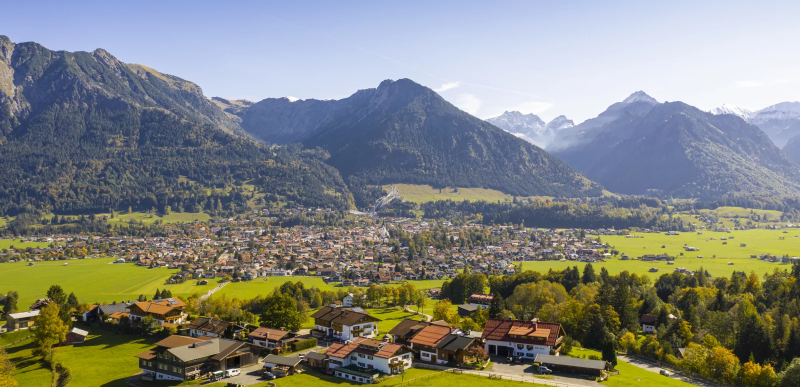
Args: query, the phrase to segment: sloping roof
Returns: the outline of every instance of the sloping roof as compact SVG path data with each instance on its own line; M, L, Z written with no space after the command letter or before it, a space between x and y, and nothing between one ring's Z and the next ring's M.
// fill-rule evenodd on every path
M450 334L435 347L447 351L454 352L459 349L466 349L477 339L475 338L466 336L462 336Z
M227 328L231 323L217 319L209 317L201 317L194 320L187 326L191 329L199 330L205 332L209 332L214 333L218 335L224 333Z
M135 357L146 360L150 360L155 358L157 354L156 350L151 349L143 352L139 354L135 355Z
M458 309L461 309L466 311L473 312L479 308L481 308L480 306L468 304L458 305Z
M172 335L154 344L160 347L172 348L180 346L189 345L193 343L203 341L202 339L194 338L186 336Z
M18 319L32 317L38 316L41 312L38 310L34 310L32 311L31 311L16 313L9 314L10 317L14 319Z
M469 303L487 304L491 303L494 297L491 295L481 294L475 293L471 295L470 295L468 299Z
M70 333L74 333L83 336L88 336L89 332L88 331L77 328L73 328Z
M128 307L133 303L116 303L118 304L101 305L97 306L99 315L106 314L111 315L118 312L128 313Z
M411 343L416 344L429 346L434 347L449 334L453 330L449 327L445 327L436 325L430 325L424 328L411 339Z
M537 363L550 364L597 370L603 370L606 366L606 362L601 360L593 360L574 358L563 356L555 356L551 355L537 354L533 362Z
M403 336L407 336L414 331L419 330L429 325L430 323L413 320L408 319L404 319L389 331L388 333L394 335Z
M655 323L657 320L657 316L646 314L644 314L640 319L640 323L645 324L651 325Z
M260 327L248 334L248 337L256 339L279 340L289 334L290 332L284 330L272 328L264 327Z
M354 350L358 347L358 343L365 339L360 337L349 343L336 343L332 344L326 349L325 354L329 356L340 358L344 358L348 356Z
M489 340L508 341L517 343L536 344L542 344L554 347L557 343L562 331L561 324L555 323L513 320L489 319L484 328L482 335L482 339Z
M313 352L313 351L305 354L306 359L323 360L327 358L328 357L324 354L326 353Z
M334 308L327 306L321 308L310 317L348 326L355 324L363 318L368 317L372 320L380 321L380 320L366 313L358 312L344 308Z
M295 367L303 361L298 357L289 357L281 356L270 354L264 358L263 362L268 363L293 367Z

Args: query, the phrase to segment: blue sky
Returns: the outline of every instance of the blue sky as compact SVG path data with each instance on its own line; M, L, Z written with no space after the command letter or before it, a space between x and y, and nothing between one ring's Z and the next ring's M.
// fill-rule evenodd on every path
M35 41L55 50L87 51L103 47L124 62L141 63L199 84L207 95L258 100L268 97L343 98L360 89L375 87L384 79L410 78L433 89L464 110L485 119L511 109L537 113L546 120L562 114L578 122L594 116L636 90L643 90L660 101L680 100L707 110L726 103L756 110L778 102L800 100L800 43L800 2L640 2L437 1L214 2L144 1L130 2L15 2L5 5L0 32L16 42Z

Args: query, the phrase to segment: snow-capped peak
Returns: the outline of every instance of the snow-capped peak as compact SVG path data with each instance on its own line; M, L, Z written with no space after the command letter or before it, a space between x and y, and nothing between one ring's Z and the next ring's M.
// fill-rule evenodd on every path
M747 121L748 121L753 114L753 112L747 109L736 106L735 105L723 104L722 106L709 110L709 113L716 115L728 114L737 116Z
M283 98L287 99L290 102L295 102L301 100L301 99L291 96L287 96Z
M636 91L624 100L623 103L628 104L636 102L648 102L657 105L658 101L642 91Z
M563 129L569 128L574 126L574 122L572 120L568 119L563 115L560 115L549 122L546 127L548 131L553 132L553 133Z

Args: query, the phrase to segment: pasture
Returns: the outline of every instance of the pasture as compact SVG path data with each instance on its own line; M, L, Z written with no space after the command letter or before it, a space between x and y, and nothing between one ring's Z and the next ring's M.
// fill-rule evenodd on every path
M112 225L122 223L129 223L130 221L141 222L144 224L152 224L159 220L164 223L177 223L181 222L188 223L196 221L209 221L211 216L205 213L175 212L171 212L170 214L161 216L155 214L151 215L143 212L132 212L134 213L119 214L115 214L114 218L110 218L109 214L99 214L99 216L109 216L108 223Z
M30 247L33 248L44 248L49 246L51 244L44 242L22 242L18 239L0 239L0 251L10 248L12 246L16 248L26 248Z
M443 200L464 201L462 200L477 201L483 200L489 202L506 201L511 202L515 196L506 194L500 191L491 189L479 188L448 187L440 189L427 185L398 184L394 184L400 194L405 200L416 203L423 203L432 201ZM382 186L386 192L390 192L392 184ZM544 200L547 197L539 197ZM520 200L525 197L519 197Z

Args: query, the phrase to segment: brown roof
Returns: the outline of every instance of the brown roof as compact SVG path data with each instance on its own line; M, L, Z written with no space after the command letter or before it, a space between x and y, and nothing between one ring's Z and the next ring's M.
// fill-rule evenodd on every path
M429 325L429 323L425 322L407 319L404 319L389 331L388 334L402 336L407 336L412 332L420 330L425 327Z
M657 321L657 317L653 315L644 314L640 319L640 323L645 324L652 325Z
M340 358L344 358L348 356L354 350L358 347L357 342L364 338L357 338L356 340L350 343L337 343L331 344L325 352L326 355L335 357Z
M177 298L170 298L168 299L150 301L138 302L134 303L137 307L146 312L157 314L165 314L171 311L176 308L181 309L187 305L181 300Z
M193 343L203 341L202 339L185 336L176 335L172 335L156 343L156 345L160 347L173 348L181 346L187 346Z
M209 317L201 317L194 320L187 326L191 329L199 330L205 332L210 332L219 335L223 334L227 328L231 323L217 319Z
M481 294L475 293L471 295L470 295L468 300L470 303L485 304L489 304L493 300L493 296L491 295Z
M157 353L156 352L156 351L151 349L136 355L135 356L135 357L146 360L150 360L155 358Z
M329 306L326 306L321 308L311 316L313 318L340 324L348 326L353 325L366 318L369 321L380 321L380 320L366 313L356 312L348 309L338 308L333 308Z
M424 328L411 339L411 343L416 344L434 347L452 331L451 327L447 327L436 325L430 325Z
M259 327L247 336L254 339L260 339L279 340L287 335L290 332L283 330L265 327Z
M489 340L508 341L517 343L536 344L542 344L550 346L555 346L558 342L559 337L563 336L563 330L560 323L553 323L515 320L489 319L484 328L482 335L482 339Z
M400 344L388 343L376 340L360 337L349 343L334 343L325 351L325 355L340 358L344 358L348 356L353 352L362 353L368 355L384 358L390 358L396 355L404 346Z

